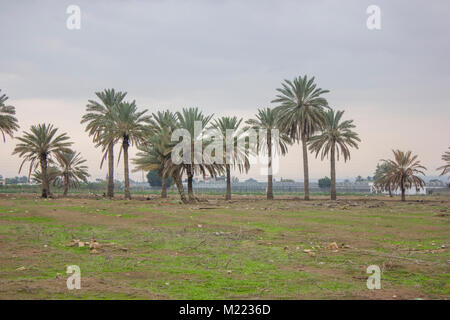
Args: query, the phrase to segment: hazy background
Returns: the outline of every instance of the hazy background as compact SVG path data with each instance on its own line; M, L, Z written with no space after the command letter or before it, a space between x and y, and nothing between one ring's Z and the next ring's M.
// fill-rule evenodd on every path
M408 149L419 155L429 175L436 175L442 153L449 147L450 83L450 1L440 1L160 1L2 1L0 13L0 89L10 97L8 104L15 105L21 128L18 136L32 124L50 122L69 134L75 143L73 147L87 159L92 178L105 178L106 168L99 170L101 156L79 123L88 99L94 98L94 92L112 87L128 92L128 98L136 99L139 106L153 112L165 108L173 110L194 106L217 116L236 115L246 118L252 117L258 107L269 107L282 80L301 75L315 76L319 86L331 91L326 97L333 108L345 110L345 117L354 119L362 141L359 150L353 150L351 162L337 164L338 179L372 175L379 159L390 157L392 148ZM294 145L287 156L282 159L279 173L274 178L303 179L300 146ZM9 137L6 143L0 142L0 174L8 177L17 175L19 159L11 155L15 142ZM381 30L368 31L366 9L371 3L381 7ZM71 3L81 7L81 30L68 30L66 9ZM314 180L329 174L329 162L317 160L310 155L310 175ZM236 175L242 178L250 177L263 178L255 168L247 175ZM120 164L116 178L123 179L123 169ZM141 180L142 174L134 173L131 178Z

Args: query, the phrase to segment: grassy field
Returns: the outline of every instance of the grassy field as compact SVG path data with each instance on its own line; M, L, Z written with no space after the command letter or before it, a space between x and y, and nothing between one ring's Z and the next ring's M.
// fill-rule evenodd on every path
M347 196L335 203L319 196L308 202L287 195L270 202L258 196L236 196L233 201L225 201L216 196L203 196L203 201L193 205L181 205L175 196L165 200L158 199L154 194L149 201L142 197L131 201L75 198L42 200L32 195L0 194L0 299L418 299L450 299L450 197L412 197L405 203L385 197ZM69 291L66 286L66 268L69 264L81 267L81 289ZM368 290L366 285L368 265L377 265L382 269L381 290ZM75 238L88 243L94 237L101 246L93 254L88 246L73 246ZM335 241L339 248L326 248Z

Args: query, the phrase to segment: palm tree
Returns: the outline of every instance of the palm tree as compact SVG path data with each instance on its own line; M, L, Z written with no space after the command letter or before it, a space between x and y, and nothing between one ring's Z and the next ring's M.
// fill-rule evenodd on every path
M136 157L133 161L135 165L135 171L142 170L157 170L159 176L164 177L163 182L162 198L167 198L167 193L165 185L165 181L167 177L172 177L177 187L181 199L183 203L187 203L181 179L182 173L184 168L183 164L175 165L171 159L171 153L174 143L170 141L171 133L171 128L165 127L158 132L148 137L148 141L137 147L139 151L136 156Z
M47 170L48 164L53 162L53 157L62 152L69 152L72 142L68 142L69 138L66 133L57 134L58 129L53 127L51 124L40 124L36 126L32 125L29 132L24 132L23 137L16 138L20 141L16 146L12 154L17 154L24 159L19 167L19 174L25 162L30 162L28 178L30 177L32 170L35 170L40 164L40 170L42 174L42 197L47 198L50 194L50 187L47 174Z
M361 141L357 133L351 130L355 127L352 120L341 121L344 111L339 111L329 110L328 109L321 133L310 138L310 151L316 152L316 159L321 151L321 161L330 154L331 174L331 200L336 200L336 169L335 167L336 157L338 161L341 153L345 163L350 157L350 152L349 147L359 148L357 142Z
M145 139L150 133L151 116L145 115L148 110L138 111L135 101L130 102L122 102L115 105L114 110L110 115L110 119L107 120L113 125L105 134L103 139L111 143L115 143L120 140L122 141L122 146L121 153L119 153L119 162L120 160L120 156L123 150L124 170L124 193L126 199L131 199L129 184L128 150L130 146L137 145L145 141Z
M186 130L190 136L190 160L188 163L184 163L184 171L186 172L188 181L187 180L189 202L193 202L197 200L193 191L193 179L195 174L200 173L205 175L208 171L212 177L216 176L218 172L221 172L221 167L216 164L203 164L203 154L193 146L201 144L203 150L209 142L205 141L203 138L203 134L213 115L205 115L197 108L183 108L181 112L177 112L178 127ZM195 130L195 124L196 122L200 124L200 130Z
M0 96L0 131L3 137L4 143L6 140L5 134L13 138L13 132L18 130L19 127L17 118L15 116L15 110L14 106L8 106L4 104L8 98L5 94L1 95ZM1 94L1 88L0 93Z
M441 174L440 175L442 176L450 172L450 151L446 151L442 156L442 160L447 163L444 163L446 164L440 167L436 169L438 170L443 170ZM450 150L450 147L449 148Z
M54 166L49 166L47 169L47 180L50 185L58 185L60 184L60 180L61 172L58 167ZM32 177L32 181L38 184L43 184L43 180L41 170L37 169L33 172Z
M157 113L153 113L150 125L150 129L153 135L159 135L163 130L167 136L159 136L159 138L152 140L156 143L164 150L168 151L167 150L173 146L170 143L170 137L172 133L175 129L177 125L177 121L176 114L168 110L163 111L157 111ZM161 198L167 198L167 178L165 170L163 164L158 170L158 173L161 178L162 183L161 190ZM165 143L161 145L161 143Z
M276 89L279 93L272 102L280 104L277 108L279 113L280 128L283 128L284 132L288 134L293 141L302 142L304 177L304 190L305 192L304 199L309 201L309 181L308 158L308 153L307 146L308 140L314 132L320 129L325 120L324 113L324 109L329 107L326 99L320 96L330 91L318 88L314 81L314 76L309 80L305 74L304 78L300 76L292 81L286 80L282 83L282 88Z
M86 109L86 113L82 118L81 123L87 123L85 130L93 137L93 141L96 145L101 147L105 150L100 165L101 168L106 157L108 158L108 182L107 195L110 199L114 197L114 140L107 140L106 137L110 137L112 136L106 133L111 129L113 125L110 120L110 115L114 110L114 105L121 103L127 93L118 91L117 93L114 89L106 89L102 92L96 92L95 94L100 101L89 100Z
M264 109L258 109L258 113L256 115L256 119L250 119L245 122L251 127L251 129L259 131L258 148L258 152L267 152L268 158L268 178L267 199L273 199L273 185L272 162L272 151L278 152L282 155L287 154L287 145L292 143L288 135L281 130L278 120L278 111L275 109L266 108ZM278 142L275 146L276 141L273 141L272 136L272 130L279 130L279 135Z
M405 202L405 191L413 186L417 189L425 186L425 182L421 178L417 176L418 174L425 175L423 171L427 169L420 164L420 160L417 160L417 155L413 156L411 151L404 152L399 150L393 150L394 156L394 160L381 160L386 162L390 167L390 169L386 177L385 183L390 185L397 189L401 189L401 200Z
M222 117L215 120L212 126L215 132L215 135L222 141L221 145L223 149L223 159L222 163L224 164L226 173L226 193L225 200L231 200L231 166L237 167L241 173L243 171L248 172L250 165L249 159L246 151L245 144L238 143L243 137L245 130L238 130L243 120L235 117ZM227 146L228 142L229 142L233 145Z
M375 181L373 185L382 191L388 191L390 197L392 197L392 186L388 178L389 176L389 172L391 171L391 167L390 166L387 162L383 161L381 164L382 165L378 164L377 165L374 178Z
M87 179L89 175L87 171L88 167L83 164L87 161L81 157L81 154L71 150L70 152L62 152L58 154L56 158L60 166L60 175L64 186L64 190L63 195L66 196L68 192L69 187L72 186L78 187L81 181L87 183Z

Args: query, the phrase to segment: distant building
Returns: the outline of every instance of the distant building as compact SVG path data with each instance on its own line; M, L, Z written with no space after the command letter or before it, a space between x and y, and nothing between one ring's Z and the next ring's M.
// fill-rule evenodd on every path
M413 188L409 188L405 190L405 194L408 195L425 195L426 193L427 188L425 187L417 189L414 186ZM372 182L369 183L370 191L372 193L378 193L385 194L389 194L389 192L387 191L382 191L375 187L374 183ZM392 195L401 195L401 190L402 189L398 188L394 190L391 190Z
M426 186L429 187L444 187L446 186L443 181L442 181L438 179L433 179L426 183Z

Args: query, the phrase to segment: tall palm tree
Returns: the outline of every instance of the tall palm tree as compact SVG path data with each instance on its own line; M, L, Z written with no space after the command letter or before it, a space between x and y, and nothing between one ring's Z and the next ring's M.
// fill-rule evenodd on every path
M436 169L438 170L443 170L441 174L440 175L442 176L448 173L450 173L450 151L446 151L442 156L442 159L445 163L446 164L438 168ZM450 147L449 148L450 150Z
M250 165L248 155L246 151L245 144L239 143L238 141L244 138L245 130L240 130L240 126L243 120L235 117L222 117L214 121L212 128L215 129L215 135L220 139L221 139L223 151L223 160L222 162L225 167L226 175L226 193L225 200L231 200L231 166L238 168L241 173L243 171L248 172ZM229 143L231 144L230 146L226 145Z
M120 141L122 142L122 148L119 154L119 162L121 153L123 152L124 168L124 193L126 199L131 199L129 180L128 150L130 146L137 145L145 141L145 139L150 133L151 116L145 115L148 110L138 111L134 100L131 102L122 102L115 105L114 110L110 115L110 119L107 121L112 123L112 127L108 129L108 132L105 132L104 140L113 143Z
M32 125L29 132L24 132L23 136L17 138L20 142L16 146L12 154L17 154L24 159L19 167L19 174L25 162L29 162L29 172L28 176L30 177L32 170L35 170L40 164L40 170L42 174L42 197L47 198L50 194L50 187L47 172L48 164L53 162L53 158L59 153L64 152L69 152L72 142L68 142L69 138L66 133L57 134L58 129L53 127L51 124L40 124L36 126Z
M59 164L60 168L60 175L64 186L64 190L63 195L66 196L68 192L69 187L73 186L78 187L81 181L87 183L87 179L89 175L87 166L83 164L87 161L81 157L81 154L71 150L70 152L62 152L57 154L56 158Z
M88 104L86 108L86 113L82 118L81 123L87 123L85 131L93 138L93 142L98 146L103 148L105 152L104 152L100 166L101 169L106 156L108 159L108 182L107 195L110 199L114 197L114 140L107 140L106 138L112 136L107 133L112 127L110 114L114 111L114 106L122 102L127 93L125 92L115 91L115 89L106 89L102 92L96 92L95 94L100 101L88 100Z
M272 151L278 152L284 155L287 153L287 146L292 143L288 135L281 130L278 120L278 111L275 109L266 108L264 109L258 109L258 113L256 115L256 119L250 119L245 122L251 127L251 129L259 131L258 148L258 152L268 153L268 178L267 199L273 199L273 184L272 161L273 156ZM272 136L272 130L278 130L279 132L278 144L275 145Z
M200 173L204 175L209 172L211 176L216 176L219 170L221 172L221 167L216 164L203 164L203 154L193 146L201 144L203 150L205 146L208 142L203 139L203 134L213 115L205 115L197 108L183 108L181 112L177 112L178 127L187 130L190 136L190 160L188 163L184 163L184 170L186 173L188 181L187 180L189 202L193 202L197 200L193 191L193 181L194 175ZM196 122L200 124L200 130L195 130L195 124Z
M350 157L350 153L349 146L358 149L357 142L361 141L357 133L351 130L355 127L352 120L341 121L344 111L340 111L328 110L326 113L325 121L323 125L322 130L319 134L310 138L310 151L315 152L317 157L321 152L321 161L326 157L330 156L331 174L331 200L336 200L336 170L335 165L336 157L338 161L341 153L345 163Z
M386 179L386 183L390 184L395 188L401 190L401 200L405 202L405 191L413 186L417 189L425 186L424 180L417 176L418 174L425 175L424 171L426 168L420 164L420 160L417 160L417 155L413 156L411 151L404 152L399 150L393 150L394 156L394 160L381 160L386 162L390 166L390 170L387 175Z
M8 98L4 93L3 95L0 95L0 131L3 137L4 143L6 140L5 134L13 138L13 133L18 130L19 127L17 118L15 116L15 106L8 106L4 104ZM1 88L0 93L1 94Z
M280 127L289 135L291 139L298 142L302 142L304 176L304 199L309 201L309 180L308 157L307 143L312 134L319 129L325 120L323 109L329 108L327 100L321 96L330 91L318 88L314 81L314 76L309 80L305 74L304 78L300 76L292 81L286 80L282 83L282 88L275 89L279 92L271 103L278 103Z

